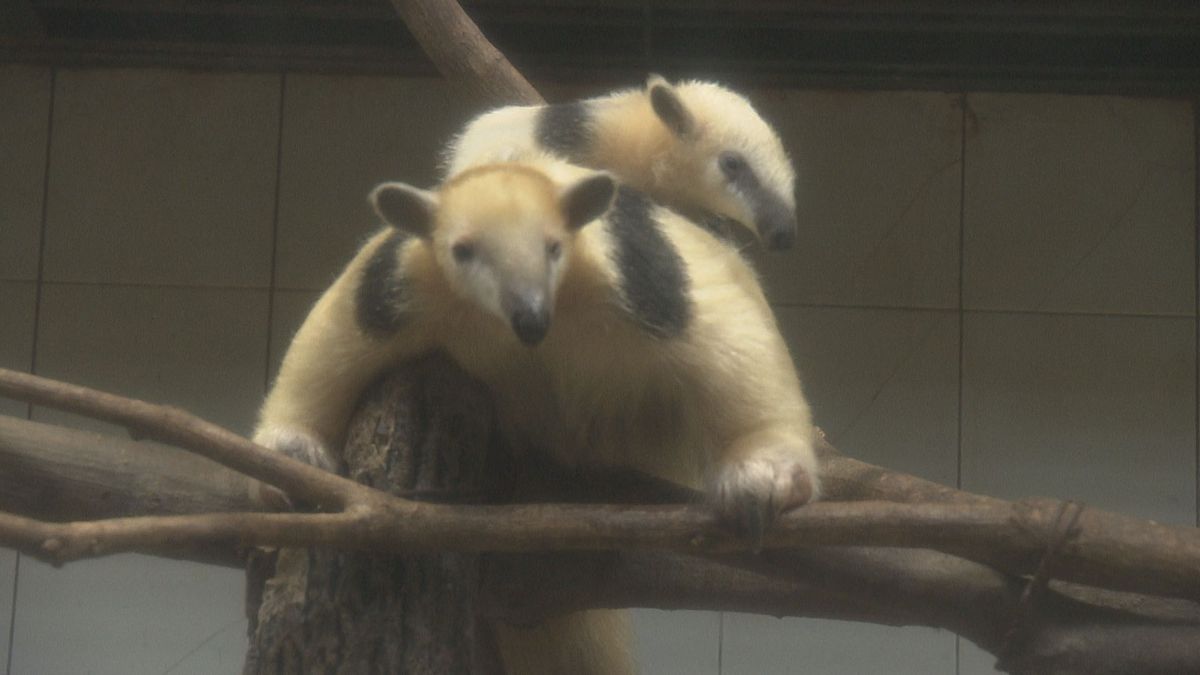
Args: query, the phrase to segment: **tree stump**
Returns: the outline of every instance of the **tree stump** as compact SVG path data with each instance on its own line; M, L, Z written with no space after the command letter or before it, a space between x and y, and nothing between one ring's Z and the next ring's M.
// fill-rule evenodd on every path
M251 645L244 668L245 675L270 675L290 673L502 673L489 625L478 617L477 598L480 582L480 555L452 554L393 556L316 550L285 549L255 552L249 565L247 611L250 618ZM363 395L349 429L341 469L354 480L396 495L436 501L488 501L504 462L496 450L495 411L486 389L444 358L434 357L411 363L382 379Z

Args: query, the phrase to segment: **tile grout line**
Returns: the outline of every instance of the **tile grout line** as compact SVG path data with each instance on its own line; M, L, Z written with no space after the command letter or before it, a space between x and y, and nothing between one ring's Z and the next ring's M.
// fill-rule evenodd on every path
M276 169L271 237L272 244L269 265L269 275L267 293L266 334L264 357L264 386L267 391L271 386L270 377L272 358L273 325L275 308L276 270L279 244L278 239L280 216L280 201L282 177L285 102L286 96L287 72L280 72L276 164Z
M717 669L718 675L723 675L723 653L725 628L724 625L725 612L721 610L718 614L718 637L717 660Z
M963 390L965 355L965 317L964 304L965 236L966 163L966 146L968 93L964 90L960 95L960 182L958 292L958 359L956 433L956 488L962 489L963 419ZM954 671L957 675L961 675L962 637L955 636Z
M57 68L51 67L49 73L49 96L46 117L47 122L44 155L43 182L34 302L34 307L29 366L29 373L37 373L38 346L44 283L45 255L47 232L51 152L54 128L53 124L57 78ZM15 647L14 639L17 620L17 603L19 588L19 577L22 555L18 552L15 557L13 576L5 672L10 675L12 671L12 658ZM26 418L32 421L33 411L33 404L26 404Z

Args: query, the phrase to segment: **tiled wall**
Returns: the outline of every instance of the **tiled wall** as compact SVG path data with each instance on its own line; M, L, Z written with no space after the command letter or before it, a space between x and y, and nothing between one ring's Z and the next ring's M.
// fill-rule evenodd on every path
M785 134L800 173L801 233L795 252L758 258L820 423L845 452L946 483L1006 497L1048 493L1179 524L1196 520L1197 380L1195 111L1191 101L1038 95L778 91L756 93L756 101ZM244 433L288 339L314 298L374 223L364 196L381 179L431 182L440 143L477 108L474 103L432 80L137 70L79 70L0 66L0 364L185 407ZM53 568L0 552L0 643L14 673L238 673L245 645L240 573L131 555ZM945 632L699 612L642 612L636 616L647 673L988 673L991 659ZM37 409L35 419L102 426ZM0 413L26 416L27 407L0 400Z

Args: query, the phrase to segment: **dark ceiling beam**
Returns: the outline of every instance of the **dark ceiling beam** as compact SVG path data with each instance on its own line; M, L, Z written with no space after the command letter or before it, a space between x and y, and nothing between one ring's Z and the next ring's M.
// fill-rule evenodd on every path
M38 42L45 40L47 36L45 28L37 12L28 0L0 0L0 36Z
M1192 95L1200 92L1200 3L1193 0L1100 0L1030 3L993 0L936 1L932 0L742 0L734 10L725 0L466 0L466 10L489 38L535 80L600 84L637 82L650 68L671 76L718 77L736 85L854 88L888 88ZM29 49L29 34L0 36L0 61L85 65L146 65L225 69L360 73L432 73L431 65L385 0L21 0L39 16L48 38L36 49Z
M386 2L358 2L343 0L166 0L27 0L43 11L110 12L147 15L173 15L277 18L376 19L395 19L395 13Z

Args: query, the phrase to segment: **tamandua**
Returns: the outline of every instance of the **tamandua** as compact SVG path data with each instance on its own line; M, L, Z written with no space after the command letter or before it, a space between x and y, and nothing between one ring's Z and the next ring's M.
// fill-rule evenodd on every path
M446 149L445 163L449 177L474 166L496 161L519 161L547 153L575 164L612 173L621 181L700 224L720 231L731 220L757 235L769 250L789 249L796 237L795 172L778 136L746 98L716 83L690 80L673 86L660 76L651 75L644 88L622 90L600 97L557 105L503 107L476 117Z
M717 237L603 173L544 158L535 162L482 165L452 177L435 192L389 182L374 189L370 201L389 227L371 238L317 303L295 337L261 413L255 441L322 466L334 467L347 421L361 391L388 366L439 349L492 390L504 436L515 448L536 447L568 465L623 465L706 490L718 513L742 532L756 537L780 511L818 498L818 469L810 414L786 346L752 269L738 253ZM498 627L502 651L515 672L632 672L620 613L590 612L562 618L535 630Z

